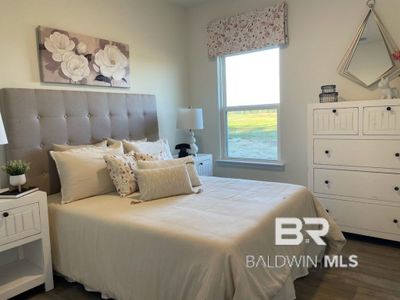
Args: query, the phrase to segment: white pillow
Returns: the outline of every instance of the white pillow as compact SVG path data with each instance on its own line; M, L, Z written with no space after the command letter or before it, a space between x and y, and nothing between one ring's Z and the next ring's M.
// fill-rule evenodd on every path
M123 140L124 147L126 152L130 152L132 151L140 153L146 153L154 155L160 155L162 160L163 159L173 159L168 142L166 139L161 139L159 140L154 142L136 141L131 141Z
M189 194L194 193L186 166L182 165L157 169L135 170L140 193L140 200L146 201L156 199L178 195Z
M170 160L147 161L139 161L137 162L139 169L149 169L162 168L180 165L185 165L187 168L191 183L193 187L200 186L201 182L196 169L194 160L192 156L188 156L182 158Z
M123 154L123 149L120 147L115 149L111 148L96 148L84 148L64 151L62 152L50 151L50 154L55 161L61 184L62 204L64 204L84 198L107 193L115 191L115 189L108 172L106 164L103 157L108 154Z

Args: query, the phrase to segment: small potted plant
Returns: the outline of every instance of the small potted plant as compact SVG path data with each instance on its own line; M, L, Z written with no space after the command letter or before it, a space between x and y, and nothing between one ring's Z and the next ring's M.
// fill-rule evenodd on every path
M26 178L25 174L30 168L30 163L20 160L13 160L12 161L8 161L5 165L1 167L1 170L5 172L10 176L9 178L9 182L11 186L18 186L18 191L21 192L22 188L20 187L26 183Z

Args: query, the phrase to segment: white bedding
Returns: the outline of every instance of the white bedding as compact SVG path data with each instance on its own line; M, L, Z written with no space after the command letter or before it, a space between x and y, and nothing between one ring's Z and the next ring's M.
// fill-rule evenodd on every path
M309 244L301 246L275 246L275 217L308 217L325 216L331 224L328 240L332 251L339 251L344 244L344 238L336 225L312 196L304 187L284 184L212 177L202 177L204 191L200 194L174 197L133 205L130 198L121 198L115 194L92 197L65 205L59 205L59 195L49 196L49 209L54 270L93 289L117 299L155 300L160 299L182 300L225 299L294 299L293 280L308 273L306 269L272 268L246 268L246 255L259 255L268 256L281 255L320 254L323 249Z

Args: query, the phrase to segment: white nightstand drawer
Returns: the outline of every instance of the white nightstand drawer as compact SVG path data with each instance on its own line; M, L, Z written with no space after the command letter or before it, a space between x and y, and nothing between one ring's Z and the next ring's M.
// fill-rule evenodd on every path
M39 205L38 203L33 203L31 204L22 206L14 208L8 210L0 211L0 245L2 245L30 236L37 234L41 232L40 220Z
M211 154L199 154L195 157L196 167L197 171L200 176L212 176L213 174L213 159Z

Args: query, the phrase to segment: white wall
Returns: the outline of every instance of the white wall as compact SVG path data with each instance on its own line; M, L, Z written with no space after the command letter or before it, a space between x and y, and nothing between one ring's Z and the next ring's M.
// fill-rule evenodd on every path
M175 117L178 106L182 106L187 96L187 76L185 28L185 12L183 8L170 4L166 1L146 0L39 0L32 1L20 0L0 0L1 17L0 22L0 88L9 87L85 90L115 92L149 93L157 95L160 131L160 135L169 139L174 144L176 129ZM96 87L47 84L40 84L36 37L36 28L40 25L47 26L96 37L103 38L130 44L131 89L116 89Z
M307 181L307 164L306 160L307 146L306 113L307 103L317 103L321 85L335 83L341 96L347 100L375 99L380 97L379 91L371 91L357 85L338 75L336 70L339 63L367 12L366 0L287 0L289 7L289 46L281 51L281 121L282 155L286 164L285 171L271 171L247 168L223 167L217 164L215 174L221 176L238 177L296 183L305 185ZM213 153L218 158L219 150L216 62L207 57L206 43L207 39L206 26L210 20L257 8L265 7L280 2L271 0L222 0L209 2L192 8L188 11L190 79L189 87L191 103L194 107L203 107L205 112L205 129L196 133L199 143L201 152ZM377 1L376 11L394 39L400 46L400 29L398 15L400 8L400 1L396 0ZM394 80L393 85L400 87L400 80Z
M85 90L95 91L144 93L155 94L157 98L160 135L169 139L172 146L175 144L176 126L176 114L177 108L182 106L187 97L187 72L185 12L183 8L170 4L162 0L36 0L0 0L0 88L7 87ZM115 89L96 87L40 84L37 50L36 29L39 25L56 28L87 35L126 43L130 46L131 89ZM5 154L0 150L0 160Z

